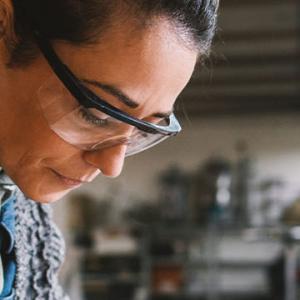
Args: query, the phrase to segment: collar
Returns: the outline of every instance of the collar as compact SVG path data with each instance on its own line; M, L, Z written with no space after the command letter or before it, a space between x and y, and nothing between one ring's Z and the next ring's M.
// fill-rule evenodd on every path
M10 177L7 175L2 167L0 167L0 204L4 204L2 203L9 198L13 193L15 193L17 187Z
M11 178L5 173L4 169L0 166L0 185L15 185Z

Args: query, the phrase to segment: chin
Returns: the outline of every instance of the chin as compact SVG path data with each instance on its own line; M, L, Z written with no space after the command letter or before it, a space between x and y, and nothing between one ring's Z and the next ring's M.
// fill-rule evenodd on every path
M39 185L40 189L36 189L36 187L28 186L29 185L18 184L19 187L26 197L34 201L42 204L46 204L55 202L59 200L69 193L72 189L58 190L53 189L53 187L49 186L40 186Z
M28 193L24 192L25 196L36 202L43 204L46 204L53 203L59 200L69 193L70 191L71 190L67 190L62 192L44 193L41 194L37 193Z

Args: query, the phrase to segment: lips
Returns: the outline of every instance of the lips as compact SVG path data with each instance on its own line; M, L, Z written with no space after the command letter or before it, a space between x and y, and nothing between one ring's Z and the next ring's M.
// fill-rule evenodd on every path
M64 176L52 169L51 170L60 180L61 181L66 185L71 187L75 187L80 185L86 182L84 181L83 181L67 177Z

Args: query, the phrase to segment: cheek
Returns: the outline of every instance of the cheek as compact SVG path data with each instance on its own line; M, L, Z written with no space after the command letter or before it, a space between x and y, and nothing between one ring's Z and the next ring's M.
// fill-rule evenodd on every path
M49 167L61 166L65 168L66 164L70 165L70 161L80 161L80 151L65 142L54 133L49 127L42 115L33 109L31 114L27 113L15 118L13 125L10 129L10 133L1 144L1 154L0 152L1 164L7 173L12 179L27 196L35 200L43 202L47 202L56 200L68 192L66 188L58 185L53 174L49 171Z
M74 168L74 172L79 165L78 171L82 171L84 166L81 156L81 151L66 143L53 132L49 127L42 113L36 94L37 87L26 83L23 75L23 80L19 80L20 84L10 93L1 96L5 101L5 105L1 106L4 102L0 103L0 113L4 118L1 123L0 134L0 164L11 178L28 197L41 202L47 202L56 200L66 194L70 189L60 185L55 178L49 169L54 166L61 166L62 170ZM32 75L28 72L28 78ZM72 175L72 172L68 173L65 173Z
M58 200L71 190L71 189L61 184L52 170L68 170L75 165L83 165L79 155L80 151L67 144L49 130L47 136L34 136L43 139L35 140L33 138L27 148L23 146L23 152L12 157L13 160L8 168L7 173L19 187L27 197L39 202L52 202ZM69 171L65 174L74 174Z
M64 149L62 154L62 147L56 148L57 144L45 143L44 147L43 147L34 147L37 145L33 145L27 149L23 149L22 154L12 155L9 162L3 166L7 173L27 197L39 202L50 202L55 201L62 197L70 190L60 184L50 168L51 167L56 164L65 165L61 160L71 153Z
M21 167L34 157L37 162L47 157L61 153L61 154L72 149L52 131L41 114L33 113L26 113L15 122L11 132L10 136L7 140L5 151L8 152L11 161Z

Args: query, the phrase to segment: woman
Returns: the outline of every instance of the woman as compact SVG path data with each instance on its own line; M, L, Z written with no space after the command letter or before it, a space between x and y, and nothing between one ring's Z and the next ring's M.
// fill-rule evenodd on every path
M218 0L156 0L113 0L0 0L1 41L0 48L0 115L1 119L0 136L1 194L1 256L3 264L2 292L0 299L65 299L57 281L56 273L63 258L63 243L59 233L52 221L47 203L55 201L83 183L92 181L100 172L105 176L114 177L120 174L125 157L142 151L179 132L180 126L172 111L175 99L190 79L196 62L206 56L209 50L215 29L217 5Z

